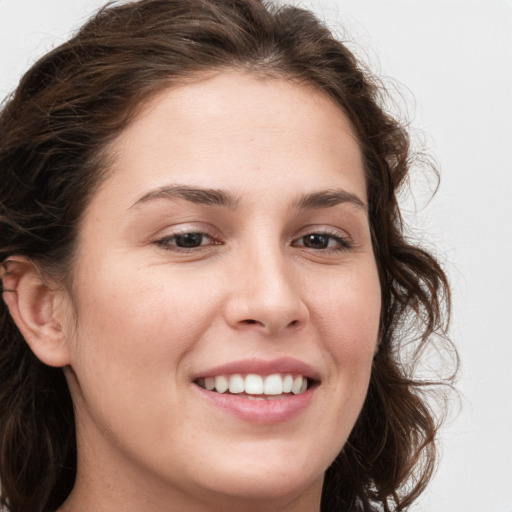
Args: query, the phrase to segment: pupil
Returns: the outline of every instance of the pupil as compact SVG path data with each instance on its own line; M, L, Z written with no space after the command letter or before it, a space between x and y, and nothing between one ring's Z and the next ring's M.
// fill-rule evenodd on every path
M328 247L328 237L324 235L320 234L312 234L305 237L304 244L306 247L318 249L322 249Z
M186 248L197 247L201 245L203 235L200 233L187 233L185 234L176 236L176 244L177 246Z

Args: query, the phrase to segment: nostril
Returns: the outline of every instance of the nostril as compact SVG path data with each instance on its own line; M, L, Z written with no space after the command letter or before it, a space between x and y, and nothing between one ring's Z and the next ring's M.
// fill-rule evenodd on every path
M246 319L241 322L241 323L247 325L252 325L259 324L263 325L263 323L259 321L252 319ZM300 322L297 320L292 320L288 325L288 327L293 327L297 326Z

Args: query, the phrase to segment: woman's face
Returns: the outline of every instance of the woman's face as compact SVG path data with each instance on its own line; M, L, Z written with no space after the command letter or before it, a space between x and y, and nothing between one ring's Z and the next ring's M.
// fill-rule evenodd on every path
M147 506L173 502L176 510L213 510L216 504L254 502L270 504L318 502L324 471L342 448L363 405L377 342L380 312L380 289L368 222L362 155L346 117L328 97L309 87L280 80L226 72L197 83L166 91L151 100L111 147L114 160L111 171L86 210L81 227L73 287L74 318L69 322L69 366L66 372L76 407L79 467L74 496L117 496L131 505L142 499Z

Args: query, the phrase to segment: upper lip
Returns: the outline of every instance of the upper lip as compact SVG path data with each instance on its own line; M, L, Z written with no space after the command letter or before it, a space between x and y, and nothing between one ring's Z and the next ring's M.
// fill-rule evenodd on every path
M319 380L320 376L318 371L317 371L309 365L297 359L288 357L271 360L255 359L240 360L227 363L203 371L194 376L193 380L200 378L215 377L221 375L244 374L271 375L272 374L288 374L301 375L312 380Z

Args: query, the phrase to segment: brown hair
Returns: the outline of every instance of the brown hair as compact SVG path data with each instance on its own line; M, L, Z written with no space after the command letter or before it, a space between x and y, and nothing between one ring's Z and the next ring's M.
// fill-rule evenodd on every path
M106 147L129 122L137 106L153 94L200 73L228 68L311 84L334 99L350 119L358 138L365 161L372 239L382 287L382 314L379 350L375 358L366 403L346 445L326 473L322 503L322 511L405 510L424 489L435 466L434 441L438 425L424 394L428 383L414 379L408 370L434 338L445 340L449 303L449 289L446 276L434 257L405 238L396 195L408 175L411 159L407 131L380 107L381 90L344 45L309 12L296 8L266 6L259 0L144 0L103 8L72 39L42 58L28 71L0 115L0 263L15 254L30 257L42 271L69 282L79 219L107 167ZM76 448L72 402L62 370L45 366L32 354L2 302L0 308L0 457L1 502L14 512L50 512L59 507L72 489L76 470ZM413 350L407 350L410 359L402 362L400 347L411 328L415 332Z

